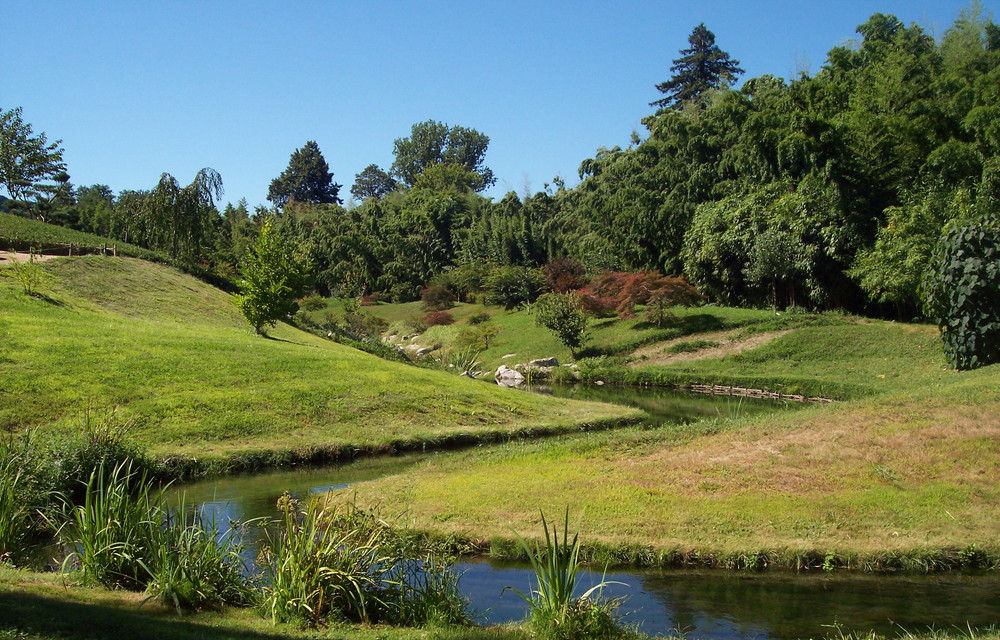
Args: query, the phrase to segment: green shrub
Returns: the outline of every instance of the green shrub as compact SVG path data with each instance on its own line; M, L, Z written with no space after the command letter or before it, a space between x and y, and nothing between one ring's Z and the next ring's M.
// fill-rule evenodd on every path
M533 302L541 293L545 285L545 278L539 270L516 266L506 266L493 269L485 279L484 284L487 304L496 305L501 305L506 309L511 309Z
M578 349L586 338L587 318L578 296L571 294L550 293L539 297L534 306L535 319L537 324L546 328L556 335L563 344L573 350Z
M326 300L319 295L313 294L301 299L298 304L301 309L307 311L317 311L326 307Z
M421 291L421 299L424 309L431 312L442 311L455 307L456 295L446 287L441 285L431 285Z
M40 287L46 275L41 266L38 259L38 254L31 250L28 261L20 262L15 259L11 261L9 269L5 272L11 274L17 280L25 294L31 296L37 296ZM4 275L1 271L0 275Z
M951 366L961 370L977 368L1000 361L1000 229L997 221L984 224L971 224L953 227L944 235L934 252L924 279L924 299L926 313L938 324L941 332L945 354Z
M491 314L484 312L480 313L474 314L467 319L467 323L471 325L477 325L492 321Z
M486 323L473 326L465 326L459 329L458 333L454 339L453 346L459 349L472 349L478 351L484 351L489 349L491 341L499 335L500 331L500 327L492 323Z

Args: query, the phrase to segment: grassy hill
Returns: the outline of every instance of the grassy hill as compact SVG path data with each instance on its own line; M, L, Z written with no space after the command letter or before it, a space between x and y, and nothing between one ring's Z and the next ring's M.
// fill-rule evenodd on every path
M585 539L604 547L613 559L654 563L741 566L817 566L824 562L855 567L932 567L1000 560L1000 484L1000 365L969 372L947 371L934 327L844 318L827 326L794 328L757 348L724 356L651 367L610 366L589 372L605 379L649 383L699 380L782 390L827 389L848 400L789 413L729 420L707 420L692 425L574 435L554 441L518 444L452 455L358 488L359 497L408 513L416 527L481 540L493 540L498 553L510 552L511 529L528 536L539 530L538 513L559 514L566 508L582 516ZM490 481L500 472L507 479L501 487Z
M578 355L582 357L625 355L640 347L662 341L723 331L761 332L808 326L823 326L852 323L851 318L836 314L813 314L809 313L776 315L768 310L707 306L687 308L677 306L671 310L677 318L676 322L659 329L640 318L621 320L617 318L589 319L588 339ZM550 331L537 325L530 310L505 310L499 307L460 303L448 311L456 322L447 326L435 326L405 342L434 349L439 352L449 349L458 333L469 324L470 317L488 313L491 322L499 328L499 333L480 357L484 366L494 370L499 365L526 362L532 359L555 356L562 362L572 362L573 354ZM427 313L420 302L404 303L379 303L361 308L361 312L381 319L390 325L390 332L414 333L404 328L418 322ZM306 314L316 323L328 317L338 318L344 311L340 300L326 300L326 307Z
M77 429L86 409L118 406L120 415L135 422L134 435L157 456L307 458L319 452L358 449L378 450L494 438L511 433L567 430L634 417L636 413L607 405L555 400L512 391L442 373L389 362L280 324L267 340L256 336L246 327L227 294L171 268L134 259L92 256L48 261L42 265L47 275L41 299L24 295L10 277L0 279L0 429Z
M30 219L0 211L0 250L19 248L24 249L73 244L78 247L93 249L104 247L116 247L119 255L143 258L149 260L166 261L166 257L162 255L131 244L108 238Z

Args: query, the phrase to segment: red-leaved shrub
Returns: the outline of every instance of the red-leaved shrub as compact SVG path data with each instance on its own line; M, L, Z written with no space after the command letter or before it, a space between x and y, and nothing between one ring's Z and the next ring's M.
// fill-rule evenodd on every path
M445 311L433 311L426 314L422 319L422 321L427 327L439 325L449 325L454 323L454 319L452 315Z

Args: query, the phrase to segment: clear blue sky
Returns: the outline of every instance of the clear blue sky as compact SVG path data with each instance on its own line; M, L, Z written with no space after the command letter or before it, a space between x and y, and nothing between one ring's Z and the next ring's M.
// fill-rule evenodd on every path
M224 2L220 1L36 2L5 0L0 38L0 110L23 106L25 119L51 139L61 138L73 184L105 183L115 191L153 187L163 171L187 184L202 166L220 171L226 191L223 201L265 204L268 185L287 165L291 151L316 139L347 199L355 174L372 162L388 169L394 139L408 135L412 124L429 118L477 129L492 138L486 161L499 179L488 195L538 190L558 174L575 185L577 166L600 146L625 145L658 94L653 86L669 77L669 67L694 26L703 21L716 35L719 46L741 62L747 78L767 74L790 77L800 70L817 72L830 48L855 36L855 28L875 12L892 13L907 23L916 22L938 38L968 3L963 0L768 0L508 2ZM1000 0L984 0L982 8L995 14Z

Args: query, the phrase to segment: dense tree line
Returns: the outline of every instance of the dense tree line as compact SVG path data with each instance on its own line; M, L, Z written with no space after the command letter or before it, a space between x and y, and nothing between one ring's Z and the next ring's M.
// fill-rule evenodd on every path
M713 298L730 303L798 305L860 309L883 305L909 316L919 312L921 274L944 228L953 223L996 213L1000 189L1000 65L1000 27L967 10L938 42L916 25L907 26L893 16L876 14L858 28L859 42L834 48L819 73L788 82L769 76L749 79L737 90L720 87L676 102L645 119L649 138L627 149L603 150L580 165L581 182L566 213L579 229L563 250L586 259L589 254L614 257L620 269L654 269L685 275Z
M46 219L164 251L173 257L232 275L265 221L308 260L319 293L413 301L433 281L467 297L497 268L532 269L571 256L591 271L644 272L686 277L710 299L732 304L841 308L910 317L923 313L922 279L942 235L956 225L979 224L997 212L1000 195L1000 29L972 7L937 41L917 25L906 25L892 15L876 14L858 28L858 41L833 48L820 72L786 81L766 74L731 87L742 71L704 25L697 25L652 104L659 108L645 119L646 137L635 134L627 148L602 148L579 165L580 185L569 190L559 178L534 195L508 194L494 200L480 194L496 181L485 160L490 138L474 129L426 120L393 143L394 161L387 171L372 163L356 176L346 208L327 162L313 140L293 153L286 171L271 182L268 198L275 206L249 211L245 203L217 210L222 178L207 168L185 187L166 173L152 190L114 193L102 185L75 188L68 182L59 147L24 126L19 109L4 113L5 144L25 144L39 154L41 171L31 177L9 162L0 168L10 207Z

